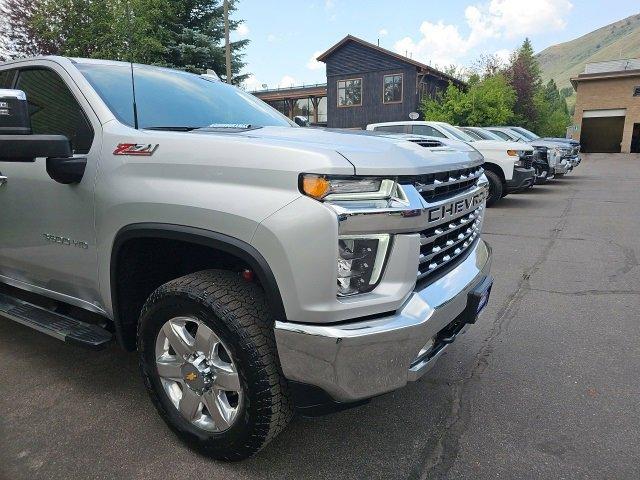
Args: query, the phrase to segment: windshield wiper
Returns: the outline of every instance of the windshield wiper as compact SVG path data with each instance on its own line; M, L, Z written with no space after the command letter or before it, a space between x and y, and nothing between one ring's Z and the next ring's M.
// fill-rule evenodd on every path
M144 130L148 130L169 131L177 131L186 132L195 130L201 128L201 127L178 126L152 126L150 127L143 127Z

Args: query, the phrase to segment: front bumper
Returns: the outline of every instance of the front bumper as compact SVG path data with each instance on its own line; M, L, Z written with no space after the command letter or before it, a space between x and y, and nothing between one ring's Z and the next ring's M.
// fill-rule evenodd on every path
M513 192L522 190L527 188L533 185L535 181L535 168L529 168L515 167L514 170L513 175L511 180L507 180L506 183L507 192Z
M566 158L563 158L560 162L556 164L554 168L555 170L555 174L566 174L570 172L573 168L570 161Z
M275 327L277 347L284 375L290 380L319 387L339 402L353 402L391 391L419 378L431 368L446 349L448 342L426 361L418 361L418 354L424 345L464 312L467 305L468 294L488 276L491 262L491 248L480 238L463 261L443 276L419 290L413 291L398 310L388 315L371 319L328 325L314 325L277 321Z

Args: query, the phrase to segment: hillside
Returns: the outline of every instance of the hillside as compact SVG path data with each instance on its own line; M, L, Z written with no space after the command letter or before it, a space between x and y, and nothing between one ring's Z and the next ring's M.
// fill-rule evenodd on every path
M640 58L640 13L624 19L593 31L576 39L549 47L536 55L542 68L544 82L550 79L555 80L559 88L570 87L570 78L582 72L586 63L623 58Z

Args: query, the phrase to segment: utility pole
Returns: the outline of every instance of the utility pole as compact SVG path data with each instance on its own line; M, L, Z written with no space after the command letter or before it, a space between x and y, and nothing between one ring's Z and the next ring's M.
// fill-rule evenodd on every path
M224 19L225 41L225 46L226 68L226 82L230 84L232 83L231 62L231 52L229 32L229 0L224 0Z

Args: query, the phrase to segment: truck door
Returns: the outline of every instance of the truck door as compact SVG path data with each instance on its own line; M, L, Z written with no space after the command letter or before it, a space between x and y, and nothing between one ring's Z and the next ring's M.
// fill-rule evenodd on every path
M32 163L0 162L0 175L5 178L0 186L0 281L77 305L99 311L91 306L100 305L97 284L97 261L94 222L94 187L101 137L100 123L71 77L62 67L52 61L43 66L32 66L12 70L10 87L26 92L33 134L63 134L71 140L75 156L87 156L87 165L81 183L68 185L58 183L48 176L45 158L39 158Z

